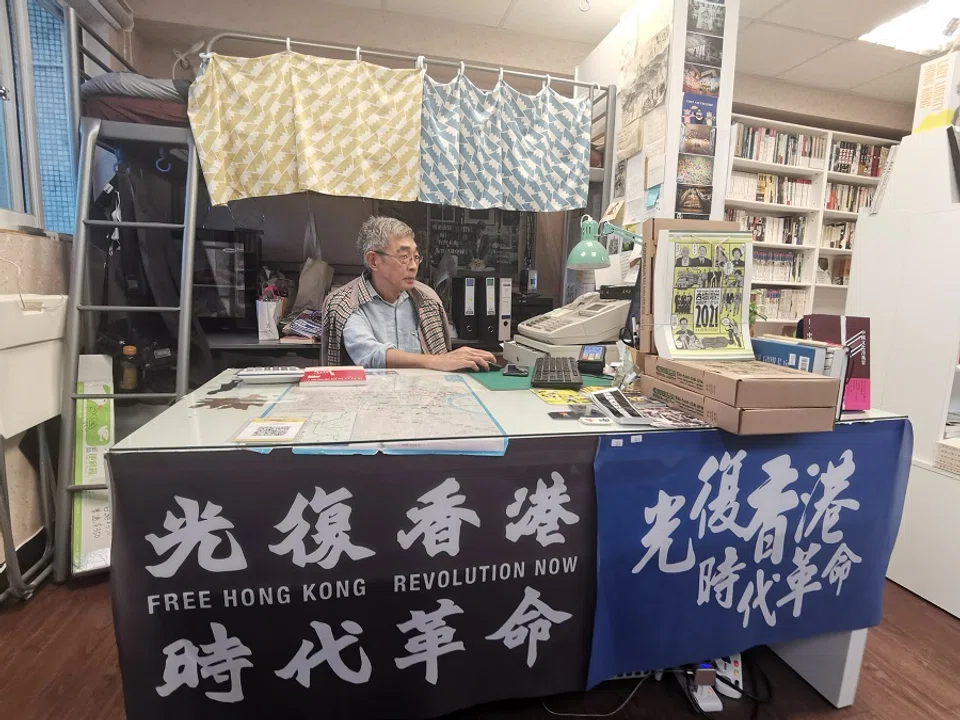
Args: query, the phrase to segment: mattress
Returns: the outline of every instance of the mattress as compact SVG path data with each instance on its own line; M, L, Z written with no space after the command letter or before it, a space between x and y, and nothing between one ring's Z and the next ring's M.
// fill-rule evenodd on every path
M153 78L130 72L109 72L90 78L81 85L80 92L83 99L94 96L115 96L187 102L190 81L183 79Z
M146 124L189 127L186 101L177 101L121 96L92 96L83 99L83 116L105 120Z

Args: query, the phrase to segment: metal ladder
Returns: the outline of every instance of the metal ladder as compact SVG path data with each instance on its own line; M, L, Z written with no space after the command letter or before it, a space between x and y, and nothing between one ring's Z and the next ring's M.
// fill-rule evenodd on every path
M109 490L108 484L74 484L75 443L77 400L86 399L179 399L188 392L192 310L192 288L198 183L198 158L190 128L166 127L82 118L80 125L81 140L78 171L76 228L73 242L68 302L66 313L61 410L62 414L56 509L54 556L54 582L62 583L69 579L74 493ZM77 394L82 312L131 312L179 313L175 393L93 394ZM188 155L183 224L159 222L133 222L90 219L88 215L92 196L92 172L96 147L101 140L144 143L164 146L177 145L186 146ZM89 297L88 250L88 231L89 227L183 230L183 252L181 270L180 301L179 306L117 306L88 304L85 299ZM93 352L95 348L87 346L85 351Z

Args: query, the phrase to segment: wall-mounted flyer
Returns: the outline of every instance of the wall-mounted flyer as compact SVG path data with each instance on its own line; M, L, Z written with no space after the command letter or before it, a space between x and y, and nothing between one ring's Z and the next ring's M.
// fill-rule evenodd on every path
M752 235L748 232L709 232L697 233L663 230L658 239L654 288L655 340L658 353L665 358L682 360L731 359L754 359L749 333L749 291L752 274Z

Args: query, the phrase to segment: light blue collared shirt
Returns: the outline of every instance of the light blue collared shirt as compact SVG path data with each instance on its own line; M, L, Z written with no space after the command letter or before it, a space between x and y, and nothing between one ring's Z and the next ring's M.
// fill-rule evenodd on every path
M386 368L386 350L393 348L406 352L422 354L418 328L419 324L416 308L406 291L402 292L395 303L389 303L380 297L368 279L363 280L371 297L370 301L361 305L346 321L343 332L343 344L352 361L365 368Z

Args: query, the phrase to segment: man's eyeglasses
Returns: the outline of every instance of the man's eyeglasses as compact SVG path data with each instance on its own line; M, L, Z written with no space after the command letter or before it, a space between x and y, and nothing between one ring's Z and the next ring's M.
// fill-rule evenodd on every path
M389 257L394 259L402 265L409 265L411 261L418 265L422 262L423 257L419 254L411 255L407 253L398 255L394 255L381 251L376 251L378 255Z

